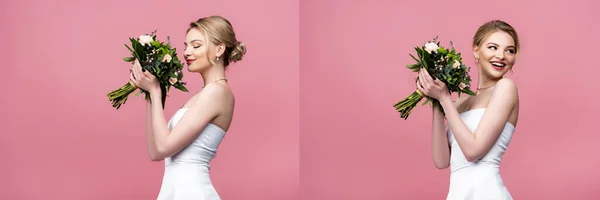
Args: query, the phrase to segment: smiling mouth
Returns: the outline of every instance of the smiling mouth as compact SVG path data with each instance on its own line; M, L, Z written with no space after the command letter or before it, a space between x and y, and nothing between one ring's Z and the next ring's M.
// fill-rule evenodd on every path
M187 60L187 65L191 65L195 60Z
M491 65L496 69L500 70L505 69L503 68L507 65L505 63L496 61L492 61L494 62L491 62Z

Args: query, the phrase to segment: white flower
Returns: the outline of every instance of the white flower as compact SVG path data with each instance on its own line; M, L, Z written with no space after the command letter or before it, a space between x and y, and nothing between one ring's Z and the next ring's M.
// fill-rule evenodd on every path
M461 65L459 61L457 60L456 59L452 66L453 68L457 68Z
M462 81L459 85L459 87L461 90L465 88L466 86Z
M437 52L438 47L439 48L437 44L431 42L426 44L425 45L425 49L428 53Z
M171 77L169 80L169 82L173 85L178 82L178 79L175 77Z
M139 35L138 41L143 45L147 45L147 44L149 45L153 40L153 38L151 36L147 35L141 35L140 37Z
M171 61L172 57L168 54L167 54L163 57L162 62L167 62L167 63Z

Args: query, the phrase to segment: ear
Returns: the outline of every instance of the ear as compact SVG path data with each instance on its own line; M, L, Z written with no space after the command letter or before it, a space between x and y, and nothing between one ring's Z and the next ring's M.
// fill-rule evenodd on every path
M479 59L479 47L476 45L474 45L473 48L473 55L475 59Z
M216 46L216 56L219 57L223 55L225 51L226 47L225 44L222 43Z

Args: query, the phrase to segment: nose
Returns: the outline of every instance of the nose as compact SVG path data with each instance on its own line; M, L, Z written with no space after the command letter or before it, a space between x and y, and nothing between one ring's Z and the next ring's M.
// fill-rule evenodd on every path
M497 58L501 60L504 58L504 52L500 51L496 51L495 56Z
M187 57L191 55L191 54L190 50L186 47L184 49L184 57Z

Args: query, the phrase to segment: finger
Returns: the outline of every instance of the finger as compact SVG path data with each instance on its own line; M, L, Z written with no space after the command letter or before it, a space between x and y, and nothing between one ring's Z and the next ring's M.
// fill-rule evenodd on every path
M130 79L134 84L138 85L137 81L133 74L134 73L130 73Z
M436 85L441 87L445 85L446 84L438 79L437 79L435 80L434 81L434 82Z
M141 66L141 63L140 65L138 61L138 65L140 69L140 71L144 72L148 71L146 69Z
M140 78L138 79L144 78L144 75L141 69L141 64L138 62L135 66L136 76Z
M416 80L415 85L416 83L417 89L419 86L422 87L422 84L419 77L417 77Z
M135 80L135 75L134 77L133 71L134 70L130 69L130 78L133 80Z
M141 65L138 60L137 65L138 69L139 67L140 72L145 72L146 71Z
M146 72L143 72L143 75L147 78L152 78L152 74L148 71L144 71Z
M425 89L419 84L417 84L417 90L421 91L423 94L427 95L427 93Z
M422 87L424 88L428 88L429 86L429 84L426 78L425 77L424 73L425 69L422 69L419 74L419 79Z
M140 75L138 72L137 68L135 66L135 64L134 64L131 70L134 78L136 80L142 77Z
M428 81L433 82L433 80L431 76L430 75L427 70L423 70L425 71L423 72L425 77L427 80Z

